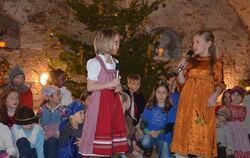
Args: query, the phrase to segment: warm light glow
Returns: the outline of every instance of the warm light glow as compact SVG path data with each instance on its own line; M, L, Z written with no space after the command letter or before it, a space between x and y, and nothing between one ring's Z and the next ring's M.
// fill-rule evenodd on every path
M0 41L0 48L2 48L6 47L6 43L2 41Z
M246 91L250 91L250 86L246 86L248 87L245 87Z
M159 48L158 51L158 56L161 57L163 56L164 50L163 48Z
M46 85L49 77L49 74L47 73L42 73L40 76L40 82L43 86Z

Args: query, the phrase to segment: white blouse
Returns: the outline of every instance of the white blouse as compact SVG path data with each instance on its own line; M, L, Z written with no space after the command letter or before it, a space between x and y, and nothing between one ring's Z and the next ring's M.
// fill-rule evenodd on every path
M91 58L93 59L89 59L87 63L87 80L91 80L96 81L98 80L98 76L100 72L101 68L101 64L99 62L96 58ZM101 58L105 65L108 70L111 70L116 68L116 63L112 62L112 65L111 63L107 63L106 60L105 56L101 54L98 54ZM111 59L113 62L113 59L111 55ZM119 62L116 59L114 60L117 62Z
M15 156L17 152L16 151L14 145L14 143L12 139L11 133L9 127L1 123L0 124L0 150L5 150L9 155L13 155Z

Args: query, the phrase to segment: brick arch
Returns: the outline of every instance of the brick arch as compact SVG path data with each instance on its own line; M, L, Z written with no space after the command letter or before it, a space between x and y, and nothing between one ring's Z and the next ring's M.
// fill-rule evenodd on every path
M2 14L0 12L0 41L2 41L6 43L6 48L9 49L20 49L21 45L20 44L20 28L19 23L9 16L10 15Z

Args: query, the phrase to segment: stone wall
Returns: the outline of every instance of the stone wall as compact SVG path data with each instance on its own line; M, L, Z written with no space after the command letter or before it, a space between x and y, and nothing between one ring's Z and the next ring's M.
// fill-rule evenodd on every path
M245 73L249 68L250 52L250 45L249 30L250 26L249 13L250 4L245 0L240 1L234 0L167 0L147 19L148 23L147 28L150 31L158 27L168 27L177 32L182 38L182 51L184 55L187 50L191 48L192 42L192 34L199 30L204 28L212 30L215 34L216 38L216 44L218 51L222 54L224 62L224 74L226 82L229 88L238 83L238 80L244 77ZM8 58L12 65L18 64L23 67L27 75L27 80L34 88L32 89L35 95L36 104L41 101L40 86L38 82L40 73L48 71L47 64L44 58L45 51L52 55L57 55L61 50L56 43L48 40L49 32L53 30L59 31L87 42L93 42L93 34L85 30L84 25L80 24L75 20L72 12L68 6L65 0L0 0L0 13L7 14L20 24L20 35L21 49L12 51L0 50L0 54Z

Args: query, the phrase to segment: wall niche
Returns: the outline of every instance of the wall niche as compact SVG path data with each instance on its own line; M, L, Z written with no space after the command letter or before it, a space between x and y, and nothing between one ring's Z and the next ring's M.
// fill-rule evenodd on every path
M14 20L14 19L9 16L5 14L1 14L0 12L0 47L4 49L17 50L19 50L21 46L20 45L20 30L19 23Z

